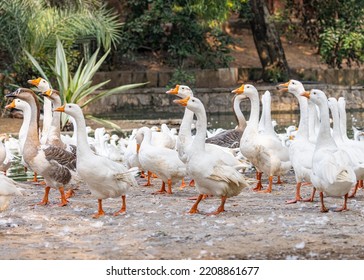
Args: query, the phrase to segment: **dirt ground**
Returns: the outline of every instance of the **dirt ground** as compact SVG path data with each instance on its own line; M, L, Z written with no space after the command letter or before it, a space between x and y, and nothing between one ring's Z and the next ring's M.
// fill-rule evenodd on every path
M41 200L43 193L43 187L27 182L28 186L23 191L24 195L13 199L8 210L0 214L0 259L60 259L64 260L123 259L137 260L188 259L301 259L363 259L364 201L363 189L358 192L357 197L350 199L348 205L349 211L339 213L331 211L344 201L339 198L327 198L325 202L330 209L329 213L321 213L317 196L313 203L300 203L288 205L284 202L294 196L294 178L292 172L284 177L286 184L274 185L272 194L256 193L246 187L239 196L227 200L225 212L215 216L204 215L215 210L221 201L217 198L208 198L200 203L200 214L192 215L186 213L194 203L189 198L197 194L196 188L188 187L181 190L178 183L174 186L172 195L152 195L161 185L160 179L153 179L153 187L144 187L145 179L138 178L139 187L131 189L127 197L127 212L123 215L115 217L111 213L118 211L121 205L121 199L106 199L103 204L106 216L94 220L92 216L97 210L97 200L93 198L86 186L82 185L66 207L58 208L59 192L52 189L50 196L51 205L45 206L31 206ZM302 190L305 196L309 195L311 187L307 186ZM247 171L247 177L254 177L254 171Z
M190 187L180 190L178 184L174 186L172 195L151 195L152 192L160 188L160 179L153 179L153 187L144 187L144 179L139 178L139 188L131 189L127 197L127 213L117 217L111 215L120 208L121 199L108 199L104 201L104 209L108 215L96 220L91 217L97 210L97 201L91 195L86 186L82 185L66 207L57 207L59 192L52 190L50 196L51 204L47 206L31 206L41 200L44 189L27 181L23 196L14 198L7 211L0 213L0 259L6 260L11 259L61 259L69 260L118 259L149 260L159 259L295 259L364 259L364 253L364 192L360 190L355 198L349 200L348 205L349 211L340 213L331 211L341 205L343 200L339 198L326 198L325 203L331 210L327 213L321 213L318 198L312 203L300 203L288 205L284 201L293 198L295 182L292 171L284 179L284 185L274 185L272 194L258 194L247 188L238 196L227 200L225 212L217 216L205 216L206 213L214 211L220 203L219 198L209 198L200 203L200 214L194 215L186 214L194 202L187 198L197 195L197 191ZM284 41L287 59L291 67L324 67L312 46ZM232 66L260 67L259 59L249 30L242 30L240 35L243 41L232 51L236 59ZM0 133L18 133L21 119L0 119ZM136 127L136 122L125 121L117 124L126 129ZM306 186L302 191L304 196L309 196L312 187ZM253 178L255 172L251 171L245 175Z

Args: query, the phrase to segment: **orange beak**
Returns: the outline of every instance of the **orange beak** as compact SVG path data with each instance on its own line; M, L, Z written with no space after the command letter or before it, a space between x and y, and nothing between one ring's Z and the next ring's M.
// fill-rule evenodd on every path
M183 106L186 107L188 102L190 98L190 96L187 96L187 97L183 99L173 100L173 102Z
M5 106L6 109L11 109L16 107L15 100L14 98L11 103Z
M46 92L42 93L45 97L46 96L50 97L52 94L52 90L50 89L49 88Z
M166 92L168 94L174 94L174 95L178 94L179 89L179 85L176 85L174 89L171 89Z
M140 144L137 143L136 146L136 151L138 155L140 148Z
M27 82L32 85L37 86L38 86L41 80L40 76L39 78L31 80L28 80Z
M232 91L232 93L239 94L243 94L244 92L244 86L245 88L244 84L242 85L238 88Z
M309 99L310 99L310 92L308 91L306 91L302 93L301 96L303 96Z
M282 92L288 92L288 88L290 81L287 82L283 84L278 85L279 88L280 86L279 91Z
M60 112L64 112L65 106L66 105L63 105L59 107L54 109L53 111Z

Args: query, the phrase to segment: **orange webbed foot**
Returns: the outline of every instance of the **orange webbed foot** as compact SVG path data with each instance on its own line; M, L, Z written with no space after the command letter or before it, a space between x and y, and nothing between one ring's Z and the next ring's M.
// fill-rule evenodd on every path
M103 212L98 212L98 213L93 215L92 218L97 219L100 217L105 215L105 213Z
M113 216L119 216L119 215L124 213L127 211L124 209L122 209L118 211L114 213L113 212Z
M192 214L190 215L195 214L199 214L200 213L198 209L191 209L191 210L186 213L188 214Z
M292 200L288 200L287 199L286 204L292 204L297 203L297 202L302 200L302 197L296 197L296 198Z
M268 188L268 189L263 190L259 190L258 193L271 193L272 191L272 190Z

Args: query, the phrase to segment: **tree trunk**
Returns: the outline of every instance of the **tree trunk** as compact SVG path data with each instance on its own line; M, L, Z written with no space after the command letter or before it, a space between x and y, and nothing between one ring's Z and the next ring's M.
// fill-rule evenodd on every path
M282 46L281 41L274 24L270 19L270 16L265 0L249 0L252 14L250 22L255 44L258 52L263 69L263 75L262 77L264 81L271 82L286 81L289 77L289 68L285 56L284 50Z

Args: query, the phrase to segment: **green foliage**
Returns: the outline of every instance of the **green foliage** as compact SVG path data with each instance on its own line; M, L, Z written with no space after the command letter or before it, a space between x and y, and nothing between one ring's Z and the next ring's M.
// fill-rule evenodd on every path
M184 84L192 86L195 84L196 80L195 74L192 72L185 70L181 68L177 68L173 73L173 74L167 86L167 88L169 88L173 87L177 84Z
M6 103L5 95L11 92L13 88L12 89L14 82L15 84L15 79L16 75L14 73L10 73L7 71L3 71L5 72L0 73L0 118L5 110L4 107Z
M64 49L62 43L58 39L56 50L55 64L51 66L53 73L57 78L58 86L63 102L61 103L75 103L81 106L81 108L101 98L120 93L124 91L144 85L147 83L143 83L123 85L115 88L104 90L102 89L110 80L105 81L98 84L93 84L92 78L105 60L110 51L107 51L98 61L97 58L99 50L96 50L87 63L81 62L73 76L69 71L69 67ZM40 65L30 53L26 53L43 78L49 81L45 73ZM62 116L62 128L66 125L68 119L68 115L64 114Z
M145 0L135 0L133 1L128 1L128 7L131 11L127 20L122 29L122 39L119 45L120 53L125 56L132 58L141 52L147 51L153 53L160 58L163 62L176 67L180 67L197 66L202 68L207 67L217 67L222 65L226 66L227 62L230 61L228 45L231 41L228 35L222 32L219 23L228 16L229 9L234 1L175 0L166 1L158 0L152 2Z
M360 0L319 0L305 1L301 2L292 0L287 0L287 7L291 20L291 26L295 26L296 33L304 34L309 41L316 43L323 61L333 68L342 68L344 62L349 68L354 64L360 65L364 60L363 52L364 50L364 31L363 27L364 17L364 1Z
M95 40L98 46L107 49L116 44L120 39L120 30L121 24L113 13L100 4L102 1L92 1L100 3L98 5L89 3L91 1L77 1L78 5L59 5L51 6L52 1L40 0L14 0L10 1L0 0L0 48L8 55L7 64L13 65L13 70L20 74L28 75L31 66L28 59L24 51L28 52L40 61L51 62L54 56L54 47L58 38L64 42L64 46L68 56L75 58L79 56L79 53L73 49L76 40ZM73 67L77 66L78 60L74 59L69 61ZM2 65L4 69L8 65Z

